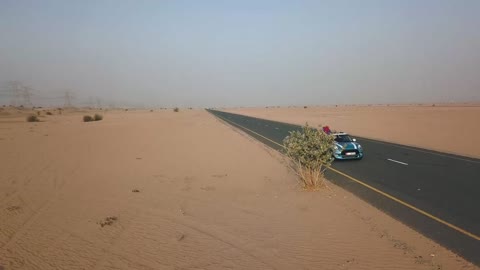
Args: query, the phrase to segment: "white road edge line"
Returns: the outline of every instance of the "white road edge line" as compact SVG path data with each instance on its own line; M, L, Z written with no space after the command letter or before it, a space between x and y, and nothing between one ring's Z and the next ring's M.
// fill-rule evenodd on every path
M386 159L389 161L397 163L404 165L408 165L408 163L401 162L396 160L390 159Z

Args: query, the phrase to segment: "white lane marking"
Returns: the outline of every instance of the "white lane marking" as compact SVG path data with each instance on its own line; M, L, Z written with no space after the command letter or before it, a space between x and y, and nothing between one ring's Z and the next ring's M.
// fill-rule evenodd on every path
M408 165L408 164L403 162L391 159L386 159L389 161L397 163L404 165Z
M458 160L463 161L480 164L480 160L473 160L476 158L471 157L473 159L468 159L469 157L465 158L458 157L454 156L449 156L452 155L459 155L457 154L451 153L441 154L443 153L431 152L436 150L432 150L424 149L426 150L412 148L415 146L402 145L398 145L394 143L381 141L376 139L362 138L362 140L373 141L371 142L383 144L400 148L415 151L439 156Z

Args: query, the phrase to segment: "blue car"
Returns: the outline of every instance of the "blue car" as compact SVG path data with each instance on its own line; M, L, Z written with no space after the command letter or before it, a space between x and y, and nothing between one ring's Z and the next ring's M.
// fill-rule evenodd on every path
M358 160L362 159L364 155L362 146L356 142L356 139L352 139L348 134L343 132L338 132L340 133L335 133L331 134L335 137L335 141L333 149L334 151L333 155L336 160L349 160L354 159Z

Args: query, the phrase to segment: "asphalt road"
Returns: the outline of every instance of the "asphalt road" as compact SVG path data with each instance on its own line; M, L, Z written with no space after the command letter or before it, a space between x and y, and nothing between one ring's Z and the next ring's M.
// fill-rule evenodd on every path
M329 180L355 194L381 210L475 264L480 266L480 160L417 148L363 138L356 137L359 143L363 146L365 155L362 161L335 161L332 166L335 171L327 171L326 175ZM300 126L213 110L208 110L213 115L238 128L273 148L282 151L282 140L293 130L300 130Z

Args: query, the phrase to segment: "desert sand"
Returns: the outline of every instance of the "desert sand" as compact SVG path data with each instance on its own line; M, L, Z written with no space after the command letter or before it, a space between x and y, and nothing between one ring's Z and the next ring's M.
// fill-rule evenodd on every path
M338 187L330 184L331 189L314 192L302 191L293 173L288 170L282 156L218 120L204 110L157 111L103 111L104 121L84 123L81 119L84 112L65 112L61 115L41 116L42 123L26 123L24 114L13 112L0 116L0 265L5 269L387 269L479 269ZM319 122L328 123L340 114L332 111L333 117ZM373 114L365 108L362 117ZM284 118L291 122L300 118ZM282 108L284 114L290 111Z
M430 105L424 105L341 106L315 107L290 107L248 108L226 109L225 111L278 121L302 125L307 123L312 126L327 125L336 130L367 138L396 143L466 156L480 158L480 144L476 143L473 137L480 132L480 104L438 104L434 106Z

